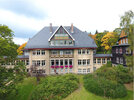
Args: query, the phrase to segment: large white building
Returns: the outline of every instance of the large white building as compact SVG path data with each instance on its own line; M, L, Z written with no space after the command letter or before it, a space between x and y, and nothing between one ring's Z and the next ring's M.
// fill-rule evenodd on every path
M24 50L24 54L23 56L19 56L17 57L27 64L27 71L29 71L30 67L35 67L35 65L38 69L42 69L46 70L43 72L48 75L51 74L55 74L55 71L60 74L68 73L72 73L81 74L91 73L98 68L107 63L107 61L111 60L111 54L95 54L95 49L96 51L97 46L93 39L91 37L90 38L86 32L83 32L77 28L72 25L70 26L62 26L56 27L58 26L52 26L52 24L49 25L51 26L45 27L34 36L28 41L26 46Z

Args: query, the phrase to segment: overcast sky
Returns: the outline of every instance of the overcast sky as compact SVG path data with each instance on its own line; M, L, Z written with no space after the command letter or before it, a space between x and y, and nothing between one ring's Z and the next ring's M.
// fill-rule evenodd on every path
M98 32L102 32L105 30L112 31L116 28L119 27L120 20L120 16L121 16L125 13L123 12L130 10L134 11L134 0L0 0L0 24L4 24L9 26L14 32L15 36L14 38L14 42L18 44L21 44L25 42L30 38L31 38L39 31L44 27L49 25L51 22L53 26L61 25L66 26L70 26L72 22L75 26L83 31L92 32L93 35L96 30L100 31Z

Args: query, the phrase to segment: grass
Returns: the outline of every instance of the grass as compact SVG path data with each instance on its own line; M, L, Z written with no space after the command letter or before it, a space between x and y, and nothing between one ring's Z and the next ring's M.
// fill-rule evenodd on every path
M29 100L30 96L31 93L36 86L36 81L34 77L30 77L25 79L24 80L23 82L18 84L17 87L18 91L18 95L15 95L13 92L10 94L9 95L7 98L7 100Z
M77 75L77 76L80 80L80 85L79 89L78 89L68 96L67 98L63 99L64 100L133 100L133 92L132 90L128 90L128 95L126 97L117 99L110 99L98 96L92 93L87 91L83 86L83 75ZM36 86L36 79L33 77L29 77L31 78L26 78L23 82L18 84L17 87L19 89L17 97L14 93L13 95L13 93L9 94L9 97L8 95L7 100L29 100L30 97L32 92ZM41 83L43 79L44 81L44 77L42 80L41 78Z
M63 100L133 100L133 91L128 90L128 95L126 97L117 99L110 99L98 96L92 93L87 91L83 86L83 75L79 75L81 76L78 76L80 80L80 88L71 94L66 98Z

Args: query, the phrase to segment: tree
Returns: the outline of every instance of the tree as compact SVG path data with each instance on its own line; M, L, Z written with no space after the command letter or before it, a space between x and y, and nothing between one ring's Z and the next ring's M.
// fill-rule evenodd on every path
M17 53L17 49L18 47L13 41L13 37L14 35L12 30L7 27L9 26L1 25L0 26L0 99L4 100L5 98L11 91L16 90L15 86L19 81L23 79L24 74L25 70L25 66L22 65L24 64L19 63L13 68L7 68L4 66L2 66L2 64L7 62L10 63L14 60L16 60Z
M104 50L105 52L104 47L101 47L102 41L101 42L102 37L107 33L99 33L97 34L96 34L95 38L95 42L96 42L98 49L97 47L97 52L101 53L99 52L104 53L105 53Z
M17 50L18 55L23 55L23 51L25 46L26 46L27 42L25 43L23 43Z
M119 36L118 37L117 33L113 32L107 32L109 33L105 34L101 40L102 44L101 45L103 48L104 46L106 51L111 50L112 46L116 44L117 41Z
M120 25L123 30L127 33L128 37L128 43L130 44L129 48L130 48L132 52L133 50L133 55L134 55L134 49L133 49L134 43L134 15L133 11L129 10L131 11L124 12L126 13L122 16L121 15L120 21ZM127 60L126 61L127 66L130 68L132 68L133 64L133 56L129 56L125 56Z

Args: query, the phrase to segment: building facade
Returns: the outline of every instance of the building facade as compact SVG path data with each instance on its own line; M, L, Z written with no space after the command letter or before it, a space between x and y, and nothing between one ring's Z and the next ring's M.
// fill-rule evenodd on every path
M125 56L132 56L132 52L129 48L128 39L128 37L122 29L122 31L120 37L117 43L117 45L114 45L112 48L112 64L115 66L119 64L120 64L126 67L127 65L126 66L126 61Z
M27 42L27 44L24 49L24 55L20 56L18 56L19 60L23 61L27 66L26 66L28 73L31 69L31 67L37 67L38 71L41 69L43 69L45 74L49 75L50 74L56 74L54 73L63 74L67 73L84 74L91 73L95 71L96 69L101 67L102 65L107 63L107 61L110 61L112 56L111 54L96 54L95 51L97 47L97 46L93 39L91 37L90 38L86 32L83 32L74 26L73 27L73 23L71 26L62 26L56 27L58 26L52 26L52 24L49 25L51 26L45 27L34 36Z

